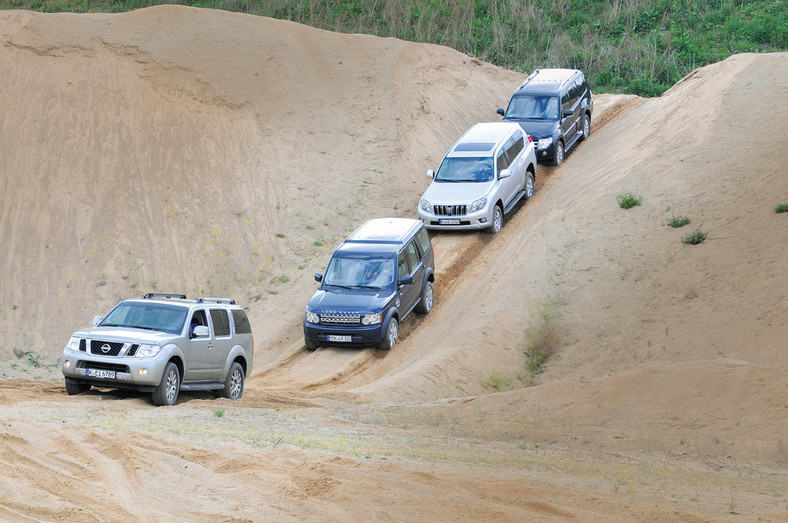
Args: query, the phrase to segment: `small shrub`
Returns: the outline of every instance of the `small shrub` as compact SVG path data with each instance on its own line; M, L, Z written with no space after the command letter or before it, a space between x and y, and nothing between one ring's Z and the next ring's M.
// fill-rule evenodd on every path
M640 205L642 201L642 196L636 196L630 193L622 195L618 195L617 199L619 206L624 209L628 209L632 207Z
M559 341L557 325L557 321L559 314L554 303L548 303L541 306L538 312L535 325L530 326L526 331L528 338L527 346L525 351L526 361L526 367L532 375L543 372L545 360L555 351Z
M775 213L784 213L788 212L788 203L784 203L777 205L775 208Z
M287 236L283 233L278 233L275 235L279 238L284 238Z
M707 234L698 229L685 237L682 242L686 244L690 244L694 245L702 243L707 238Z
M482 386L486 389L492 389L499 393L502 390L511 390L512 386L512 381L511 377L507 376L496 371L493 371L487 379L482 382Z
M225 412L224 409L215 409L212 411L215 416L219 418L223 416Z
M322 238L318 239L313 242L313 245L317 247L321 247L324 245L323 240Z
M668 225L674 228L678 228L683 226L689 224L691 221L689 217L681 216L674 216L667 220Z

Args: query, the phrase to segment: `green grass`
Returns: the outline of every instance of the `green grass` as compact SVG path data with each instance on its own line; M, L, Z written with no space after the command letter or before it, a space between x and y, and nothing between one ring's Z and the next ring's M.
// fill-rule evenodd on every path
M688 234L685 238L682 239L682 242L686 244L690 244L694 245L702 243L707 238L707 234L700 230L702 229L697 229L692 233Z
M678 228L688 224L691 222L690 218L685 216L677 216L673 215L667 222L668 225L674 228Z
M224 415L225 411L224 409L213 409L212 411L214 415L218 418L220 418Z
M624 209L628 209L641 204L642 200L642 196L636 196L630 193L626 193L628 194L618 195L617 199L619 206Z
M784 203L777 205L775 208L775 213L784 213L788 212L788 203Z
M527 370L533 375L543 372L545 368L545 361L556 351L559 341L559 336L557 323L560 316L557 305L553 300L540 306L534 319L534 324L526 329L527 341L525 353L526 360L525 365Z
M485 389L491 389L498 392L512 389L512 379L511 377L496 371L493 371L486 379L482 381L482 387Z
M183 0L176 3L198 7L220 9L288 20L332 31L369 34L448 46L468 55L506 68L528 73L538 67L562 67L579 68L585 71L594 92L619 92L650 96L658 96L692 70L742 52L768 52L788 50L788 13L783 0L649 0L634 2L602 0L545 0L538 2L499 0L459 0L452 2L437 0L274 0L263 2L248 0ZM160 4L162 0L5 0L0 3L0 8L53 12L122 12Z

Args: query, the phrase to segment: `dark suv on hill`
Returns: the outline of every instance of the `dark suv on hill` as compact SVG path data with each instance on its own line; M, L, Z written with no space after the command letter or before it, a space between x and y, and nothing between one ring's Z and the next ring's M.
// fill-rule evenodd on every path
M498 108L496 112L502 116L504 121L517 122L531 137L536 145L536 157L539 162L550 162L554 165L559 165L564 159L566 154L575 144L589 136L593 104L592 93L582 72L574 69L537 69L523 82L513 94L506 110Z
M399 324L414 310L422 314L428 313L434 304L434 254L429 235L423 224L418 220L403 218L379 218L367 221L347 238L334 252L324 275L319 273L314 276L321 285L306 306L303 324L306 348L311 351L323 345L376 346L384 351L394 347L399 333Z

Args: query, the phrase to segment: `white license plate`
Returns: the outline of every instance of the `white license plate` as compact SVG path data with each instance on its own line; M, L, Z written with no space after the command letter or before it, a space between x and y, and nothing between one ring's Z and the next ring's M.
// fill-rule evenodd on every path
M86 372L87 377L92 377L104 379L116 379L116 371L99 369L93 369L89 368Z
M352 336L346 335L328 335L328 341L331 342L351 342L352 340Z
M461 220L457 219L441 219L440 218L439 223L445 225L459 225Z

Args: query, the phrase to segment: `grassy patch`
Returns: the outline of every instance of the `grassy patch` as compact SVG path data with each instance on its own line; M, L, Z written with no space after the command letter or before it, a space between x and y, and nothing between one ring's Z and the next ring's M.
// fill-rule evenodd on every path
M225 413L224 409L213 409L212 411L214 415L218 418L221 418L224 414Z
M775 213L784 213L788 212L788 203L784 203L777 205L775 208Z
M511 377L496 371L493 371L487 378L482 381L482 387L485 389L491 389L498 392L512 389L512 379Z
M675 215L668 219L667 224L674 228L678 228L688 224L691 222L690 218L685 216L675 216Z
M682 243L695 245L703 242L707 238L707 234L700 229L696 229L693 233L689 234L684 238L682 239Z
M641 204L642 200L642 196L636 196L630 193L626 193L628 194L618 195L617 199L619 206L624 209L628 209Z
M544 368L544 362L553 354L559 343L559 338L557 324L559 317L559 313L556 303L552 301L541 305L536 315L534 324L527 328L526 333L528 340L525 352L526 360L526 367L532 375L543 372Z

